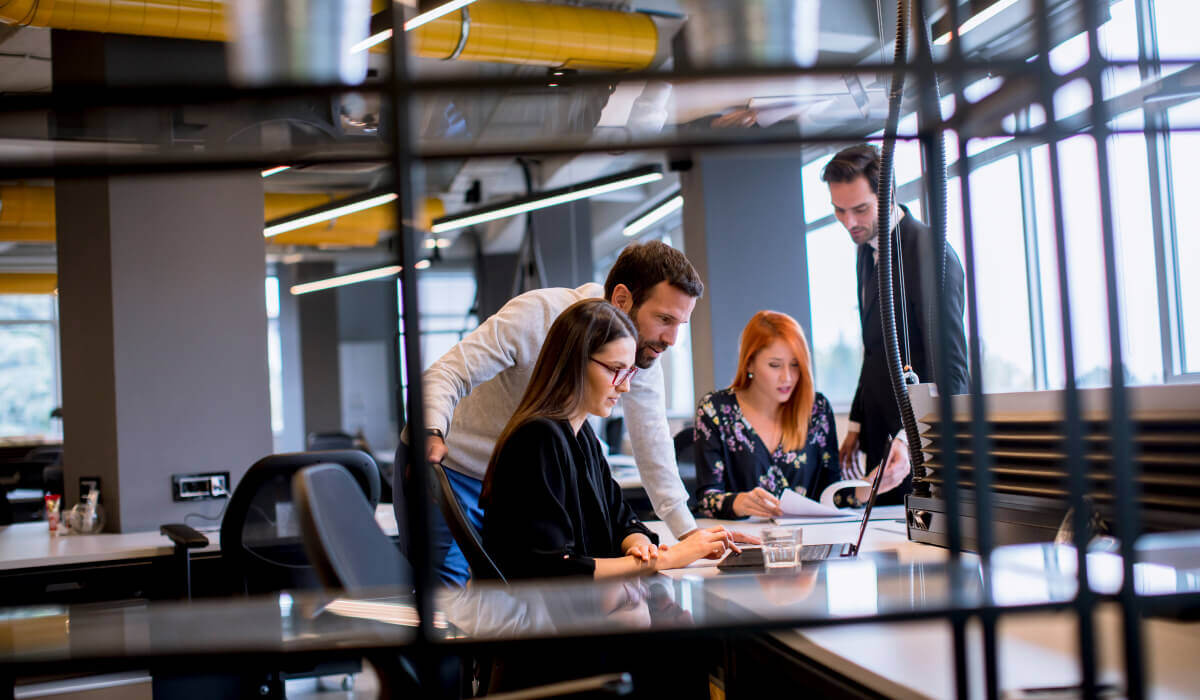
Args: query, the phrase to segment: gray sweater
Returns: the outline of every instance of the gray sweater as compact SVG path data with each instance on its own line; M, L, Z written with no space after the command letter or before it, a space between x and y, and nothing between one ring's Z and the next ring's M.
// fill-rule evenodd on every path
M534 290L514 298L465 337L423 373L426 426L443 431L448 452L444 462L447 467L476 479L483 479L494 444L521 399L550 326L560 313L579 300L603 297L602 286L591 282L576 289L556 288ZM621 402L642 482L656 512L677 537L697 527L687 507L687 494L680 478L666 414L664 376L659 363L636 374Z

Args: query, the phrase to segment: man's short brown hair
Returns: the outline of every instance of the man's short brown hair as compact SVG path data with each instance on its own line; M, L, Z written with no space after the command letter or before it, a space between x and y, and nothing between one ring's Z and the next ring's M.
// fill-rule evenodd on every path
M704 287L696 270L681 252L659 241L651 241L644 243L634 243L624 249L611 269L604 285L605 298L611 301L616 285L623 284L631 291L633 308L639 307L654 286L664 281L694 298L702 296Z
M827 183L849 183L860 177L866 178L873 193L878 195L878 186L880 171L880 157L878 149L874 146L869 144L861 144L844 149L836 154L830 162L826 164L821 173L821 180Z

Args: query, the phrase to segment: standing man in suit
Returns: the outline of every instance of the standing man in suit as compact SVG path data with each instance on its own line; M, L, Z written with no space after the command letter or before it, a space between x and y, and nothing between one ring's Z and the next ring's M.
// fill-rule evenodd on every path
M886 470L880 487L881 503L898 503L912 490L908 448L886 361L876 273L879 240L878 211L879 153L874 146L863 144L842 150L822 169L821 179L828 184L835 214L858 247L857 276L864 355L858 385L851 408L849 426L839 452L843 473L854 476L863 474L858 452L865 452L867 467L876 466L887 456ZM936 291L936 272L925 251L932 250L930 228L917 220L901 204L891 217L894 227L893 246L898 239L898 253L893 255L894 302L902 365L911 366L923 383L933 382L933 327L938 297L925 294L925 287ZM965 273L953 249L945 245L945 285L941 293L949 296L953 323L949 331L948 363L945 377L939 377L941 389L955 394L967 392L968 376L963 318ZM900 320L907 317L907 332Z

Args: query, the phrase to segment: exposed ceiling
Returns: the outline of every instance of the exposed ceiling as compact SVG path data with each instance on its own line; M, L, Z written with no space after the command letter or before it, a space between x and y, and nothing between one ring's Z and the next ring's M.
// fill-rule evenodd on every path
M710 81L700 84L668 86L635 82L575 89L555 97L504 89L485 95L441 94L420 104L415 124L421 143L521 143L555 136L586 140L625 138L636 129L669 129L696 122L707 127L712 119L752 108L761 127L792 123L810 133L848 124L881 122L886 110L885 75L874 79L824 78ZM838 0L821 4L818 38L819 60L864 61L890 56L887 38L893 33L891 0L851 0ZM441 197L448 213L477 205L465 201L476 184L484 202L524 195L527 187L521 166L512 160L472 159L431 161L422 167L424 195ZM255 125L260 143L294 143L307 139L314 147L342 148L346 140L357 146L380 144L375 126L382 120L378 101L354 97L339 104L340 122L321 129L302 119L270 118ZM50 29L0 25L0 94L48 92L52 89ZM383 185L389 169L382 163L312 166L286 171L263 181L268 192L347 192ZM648 162L661 162L661 155L641 151L620 154L546 158L531 164L535 188L547 189L602 176ZM592 203L595 258L601 260L626 242L619 232L626 218L677 182L674 174L650 187L613 193ZM94 141L47 141L49 130L45 114L0 119L0 158L37 153L52 149L84 150L140 148L132 143L98 143ZM520 75L547 76L546 68L503 64L415 59L414 70L420 78L486 79ZM0 269L53 269L53 244L0 243ZM522 217L488 225L483 233L486 251L515 251L523 232ZM684 10L678 0L645 0L635 3L638 9L680 14ZM202 143L206 119L216 118L202 110L185 110L184 121ZM272 251L273 258L294 260L304 256L330 257L331 252L293 248ZM449 258L472 254L464 244L443 252ZM679 19L659 18L660 32L679 27ZM628 2L586 3L623 9ZM383 56L371 56L376 70L383 70ZM359 251L354 257L371 256L370 251Z

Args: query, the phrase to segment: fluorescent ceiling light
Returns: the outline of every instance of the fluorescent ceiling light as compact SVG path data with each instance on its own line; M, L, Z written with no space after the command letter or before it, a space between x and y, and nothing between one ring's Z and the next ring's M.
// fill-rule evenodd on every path
M1016 4L1017 0L999 0L966 20L959 28L958 33L960 37L964 34L976 28L985 22L993 18L1001 12ZM954 32L947 32L936 39L934 43L938 45L948 45Z
M375 207L394 201L399 196L393 192L386 192L381 194L369 194L362 197L336 201L324 206L269 221L264 228L264 236L269 237Z
M316 281L299 284L290 287L290 294L299 295L328 289L362 282L390 277L399 274L402 268L397 265L384 267L347 274Z
M476 0L453 0L430 10L420 14L405 22L404 27L406 32L411 31L421 26L448 14L459 10ZM350 49L351 53L356 53L367 50L372 47L391 39L393 35L393 29L389 28L379 32L356 44Z
M285 165L264 169L261 174L262 178L266 178L284 171L291 169L291 166Z
M451 240L447 238L427 238L424 242L424 247L427 249L431 249L438 248L443 249L448 248L451 244Z
M608 177L589 181L515 200L457 214L441 217L434 221L431 231L436 234L508 217L599 195L660 180L664 177L660 166L647 166Z
M657 223L682 207L684 202L683 198L676 189L670 196L640 216L630 221L623 229L623 235L627 237L635 236Z
M422 259L414 264L414 269L421 270L428 269L431 265L431 261L428 259Z

